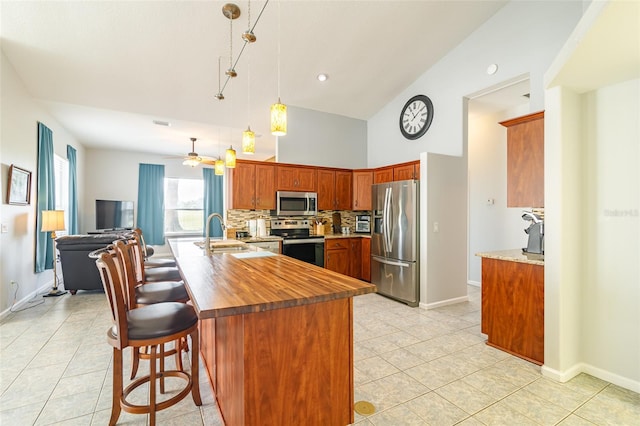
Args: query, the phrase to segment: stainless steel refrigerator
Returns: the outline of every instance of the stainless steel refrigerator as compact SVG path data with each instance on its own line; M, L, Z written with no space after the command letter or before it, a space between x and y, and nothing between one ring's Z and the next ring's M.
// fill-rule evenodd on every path
M373 226L371 244L371 283L376 285L378 293L403 302L411 306L419 306L419 269L418 264L419 246L418 242L419 224L418 180L406 180L372 185Z

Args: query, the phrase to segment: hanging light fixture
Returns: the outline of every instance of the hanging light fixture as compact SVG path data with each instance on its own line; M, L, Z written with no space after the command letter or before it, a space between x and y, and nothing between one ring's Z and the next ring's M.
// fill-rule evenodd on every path
M225 163L219 156L215 161L214 166L214 171L215 175L221 176L224 175Z
M255 133L250 129L250 125L248 125L247 130L244 131L242 135L242 150L243 154L251 154L251 155L255 153ZM251 103L250 102L250 68L249 57L248 55L247 64L247 117L249 121Z
M218 93L214 96L219 100L224 100L224 95L223 95L220 82L221 82L221 58L219 55L218 60L218 84L219 88Z
M271 113L271 133L275 136L282 136L286 135L287 129L287 109L286 105L282 104L280 98L280 56L281 51L280 44L280 2L278 2L278 30L277 65L277 80L278 102L272 105L270 109Z
M246 31L242 34L242 38L245 42L250 43L251 43L255 42L257 38L256 37L252 30L251 25L251 1L249 0L248 2L248 6L247 10L248 14L248 26Z
M226 150L225 165L228 168L235 168L236 164L236 152L231 145L230 148Z
M229 67L226 71L225 74L229 77L233 78L237 76L233 62L233 41L233 34L232 30L233 26L233 20L237 19L240 15L240 10L238 6L232 3L228 3L223 6L222 11L224 16L228 18L230 23L230 35L229 40L230 44L229 61Z

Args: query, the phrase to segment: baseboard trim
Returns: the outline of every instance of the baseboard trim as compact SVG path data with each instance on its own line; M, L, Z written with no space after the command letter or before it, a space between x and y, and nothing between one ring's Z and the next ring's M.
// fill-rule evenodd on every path
M468 280L467 283L469 285L480 288L481 286L481 282L478 281Z
M449 305L455 304L468 301L468 296L465 295L465 296L441 301L432 303L420 303L420 307L427 310Z
M541 366L541 373L544 376L563 383L568 381L579 374L583 372L592 376L638 393L640 393L640 381L633 380L594 366L586 363L579 363L564 371L560 371L550 368L545 365Z
M46 293L53 287L53 279L52 281L43 285L39 288L35 290L28 294L11 306L0 313L0 320L4 319L10 314L12 309L15 310L20 310L33 299L39 295Z

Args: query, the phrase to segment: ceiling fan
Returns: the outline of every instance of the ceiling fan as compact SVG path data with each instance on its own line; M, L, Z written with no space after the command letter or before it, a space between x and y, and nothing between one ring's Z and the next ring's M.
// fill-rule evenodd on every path
M195 143L197 138L192 137L190 139L192 143L192 150L186 156L178 157L183 159L183 164L191 167L195 167L202 163L202 164L206 164L215 165L215 159L211 157L204 156L200 156L195 150ZM175 156L171 158L176 158Z

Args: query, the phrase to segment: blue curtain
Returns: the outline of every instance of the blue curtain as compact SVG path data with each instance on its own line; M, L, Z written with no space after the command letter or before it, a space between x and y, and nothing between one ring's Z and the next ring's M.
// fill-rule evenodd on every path
M68 195L69 199L68 214L68 222L67 230L69 235L74 235L79 233L78 218L78 205L77 182L77 172L76 153L76 149L69 145L67 145L67 156L69 167L69 182Z
M147 164L139 163L138 201L137 227L141 229L145 238L145 242L148 244L164 245L164 165Z
M223 176L216 176L213 168L203 168L204 188L204 200L203 204L205 224L203 226L203 235L206 228L206 218L212 213L216 212L223 216ZM210 227L210 236L215 237L222 237L223 235L222 229L217 219L214 219Z
M53 142L52 131L42 123L38 122L38 154L37 177L37 202L36 233L35 273L43 272L46 269L53 269L53 241L49 232L41 232L42 222L42 211L55 209L55 179Z

